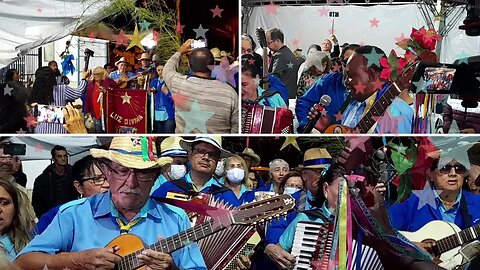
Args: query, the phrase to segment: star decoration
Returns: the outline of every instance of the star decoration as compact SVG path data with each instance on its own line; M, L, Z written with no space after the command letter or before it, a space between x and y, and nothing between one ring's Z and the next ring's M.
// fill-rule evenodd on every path
M27 132L22 129L24 128L20 128L20 129L16 131L16 134L24 134Z
M292 42L293 46L296 48L300 47L299 46L299 42L301 41L297 39L293 39Z
M186 102L188 98L189 97L184 95L180 92L182 91L177 91L175 95L172 96L173 100L174 98L174 103L176 107L183 108L185 108Z
M216 5L215 9L209 9L211 10L213 14L213 18L215 18L217 15L220 19L222 17L221 14L223 11L223 9L220 9L218 5Z
M144 19L140 24L139 22L140 28L140 30L143 31L147 31L149 28L151 24L151 23L148 22Z
M7 83L4 88L4 96L6 95L10 95L11 97L13 89L14 88L9 87L9 86Z
M143 0L143 3L142 3L145 9L147 6L147 0Z
M456 53L456 58L459 59L458 62L458 64L462 64L463 63L468 64L468 57L471 55L467 54L463 49L462 51L457 54Z
M296 140L296 137L294 137L288 136L290 137L286 137L285 141L282 146L281 145L280 151L282 150L289 145L291 145L293 146L300 151L301 151Z
M130 97L126 91L125 94L121 96L122 98L122 104L128 103L129 105L130 103L131 95Z
M29 114L28 117L24 117L24 119L27 123L27 128L32 127L34 128L35 127L38 125L38 122L37 122L35 117L31 114Z
M93 32L92 32L87 36L89 37L89 41L92 42L93 42L96 37L96 34Z
M404 35L403 31L399 37L396 37L394 38L397 43L400 42L401 42L407 39L408 40Z
M117 47L121 45L127 46L128 44L127 45L128 38L125 34L125 33L122 28L119 33L118 35L113 35L114 40L115 38L115 43L116 43L115 47Z
M347 141L347 144L348 146L351 150L352 151L358 148L360 150L366 153L365 142L370 138L367 136L355 136L353 137L345 137Z
M441 137L432 137L430 138L433 144L440 150L439 167L440 168L454 159L463 165L468 169L470 164L467 152L468 149L477 142L478 139L474 137L451 137L443 136Z
M42 13L43 9L44 8L37 8L36 11L37 9L37 13Z
M384 83L385 82L380 81L380 79L378 78L373 82L370 83L373 84L375 90L381 90Z
M324 6L325 7L323 7L317 10L320 12L320 17L324 16L327 17L329 12L329 9Z
M251 58L253 59L248 59L248 63L251 65L254 65L255 63L255 59Z
M359 43L360 46L365 46L365 42L361 41Z
M399 153L405 155L406 155L406 149L407 151L408 147L404 146L402 142L400 142L400 145L396 145L395 144L394 149L395 147L398 152Z
M419 198L418 208L417 209L419 210L424 206L428 204L429 205L434 209L437 209L436 198L436 196L435 191L439 196L442 191L443 190L433 190L428 181L427 181L425 186L423 190L412 190L412 193Z
M336 114L335 115L335 121L337 122L342 120L343 116L343 115L340 111Z
M403 120L403 116L402 115L394 117L391 114L390 110L387 109L383 116L373 116L372 119L376 122L378 126L377 130L380 135L387 134L393 134L398 135L398 124Z
M272 14L277 15L277 12L278 6L272 3L274 2L271 0L269 5L267 5L265 6L266 14L267 16Z
M336 31L335 29L328 29L329 35L334 35Z
M177 23L176 28L176 32L180 34L184 33L183 32L183 28L184 30L185 25L181 25L180 23Z
M374 64L378 66L378 67L382 66L380 64L380 58L384 57L383 56L382 54L378 53L376 49L374 48L372 48L371 52L367 54L364 54L364 57L368 59L367 66L369 67Z
M364 93L366 86L365 84L359 83L357 84L355 84L354 87L356 91L356 93Z
M449 129L448 134L458 134L460 133L460 129L459 128L456 120L454 119L453 119Z
M412 83L416 88L416 93L420 93L425 92L425 81L422 75L419 80L420 81L412 81Z
M200 37L206 38L206 32L210 29L204 29L201 23L200 26L196 29L192 29L195 31L196 35L196 39L198 39Z
M336 72L340 72L342 67L342 66L337 63L335 63L335 65L333 67L333 71Z
M317 80L316 84L321 85L319 86L323 86L323 81L324 81L322 77L321 79Z
M371 24L371 28L376 27L378 27L378 23L381 22L375 18L371 19L373 20L369 20L370 24Z
M148 34L146 33L139 33L137 23L135 26L134 33L130 38L131 41L126 50L128 50L133 47L135 46L139 47L142 51L145 51L143 45L141 44L141 40Z
M204 134L208 133L206 123L214 114L213 112L208 112L202 111L200 106L197 100L192 102L191 107L189 111L183 110L177 110L176 113L185 121L186 125L183 133L189 133L197 131Z
M291 68L289 69L293 68L294 64L290 62L290 63L287 64L288 68Z
M152 30L153 36L153 40L157 43L159 42L160 38L160 33L154 30Z
M42 145L40 143L36 143L35 146L35 152L41 152L43 149Z
M259 78L255 78L254 80L257 85L259 85L261 81L261 79Z

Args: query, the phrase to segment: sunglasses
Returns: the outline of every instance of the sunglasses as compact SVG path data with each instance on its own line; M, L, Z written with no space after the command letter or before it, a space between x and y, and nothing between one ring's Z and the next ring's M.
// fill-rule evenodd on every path
M439 169L440 174L441 173L446 174L450 172L452 168L454 168L456 173L459 174L464 174L466 171L467 170L465 166L461 164L457 164L451 165L452 164L448 164Z

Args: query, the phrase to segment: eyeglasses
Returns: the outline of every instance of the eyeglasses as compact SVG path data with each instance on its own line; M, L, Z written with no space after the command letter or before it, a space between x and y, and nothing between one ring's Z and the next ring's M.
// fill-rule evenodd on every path
M302 173L306 173L310 171L311 172L316 175L321 175L321 174L323 170L321 169L313 169L305 168L307 169L303 169Z
M192 149L192 151L195 155L199 155L199 156L203 157L208 154L209 159L216 160L218 160L220 157L220 152L218 151L208 151L204 149L198 148L194 148L196 149Z
M156 170L148 169L135 169L124 167L123 166L119 169L113 169L108 163L104 162L103 162L109 169L109 170L115 174L116 174L116 178L119 180L124 181L128 179L133 172L137 180L141 182L147 182L152 181L155 177L157 173L157 171Z
M244 54L253 54L253 50L251 49L247 49L241 48L241 53Z
M448 164L439 169L440 173L446 174L450 172L452 168L454 168L456 173L459 174L463 174L466 172L466 168L464 165L460 164L450 165L452 164Z
M269 45L274 42L276 41L274 40L269 40L271 41L267 41L267 45Z
M92 181L94 185L98 186L102 186L105 183L106 179L104 175L98 175L100 176L96 176L87 178L79 179L83 182L88 181Z

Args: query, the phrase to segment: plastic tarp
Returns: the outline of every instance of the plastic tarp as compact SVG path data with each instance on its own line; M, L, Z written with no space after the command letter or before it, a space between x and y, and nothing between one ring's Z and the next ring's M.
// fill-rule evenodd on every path
M341 45L345 42L352 43L374 45L382 49L387 55L394 48L399 55L405 52L395 44L402 33L407 39L413 27L419 28L427 25L419 9L415 4L406 4L404 5L393 5L359 6L350 5L340 6L277 6L275 14L266 8L266 6L253 8L248 25L248 31L253 37L257 26L266 29L275 27L279 28L284 32L286 45L291 48L302 48L305 55L308 47L312 44L321 45L323 40L329 38L333 24L335 33ZM457 29L467 14L464 10L463 16L451 32L443 39L442 52L440 56L441 62L452 63L456 59L480 54L480 37L467 37L464 31ZM340 17L334 18L329 17L329 12L338 12ZM446 23L450 22L451 18L447 18Z
M108 0L12 0L2 0L0 4L0 68L5 66L16 60L19 56L24 55L30 51L43 45L59 39L72 33L82 27L86 27L91 24L99 21L107 15L102 13L103 8L108 6L112 1Z

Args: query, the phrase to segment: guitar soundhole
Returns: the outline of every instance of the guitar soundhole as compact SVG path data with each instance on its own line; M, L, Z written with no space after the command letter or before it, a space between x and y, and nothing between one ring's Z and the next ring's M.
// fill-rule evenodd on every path
M333 133L334 134L342 134L342 128L338 126L334 128Z

